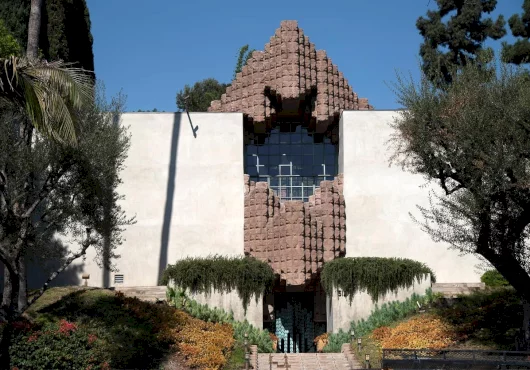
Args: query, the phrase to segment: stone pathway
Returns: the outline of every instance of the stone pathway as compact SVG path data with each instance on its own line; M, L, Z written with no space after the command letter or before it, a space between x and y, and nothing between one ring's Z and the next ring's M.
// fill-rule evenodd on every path
M353 357L350 350L349 352L345 345L342 353L302 353L288 354L276 353L271 355L263 353L257 354L253 353L254 356L251 356L251 362L257 363L257 366L253 366L255 370L278 370L282 369L289 370L346 370L361 369L362 367ZM287 358L288 367L285 366L285 359Z

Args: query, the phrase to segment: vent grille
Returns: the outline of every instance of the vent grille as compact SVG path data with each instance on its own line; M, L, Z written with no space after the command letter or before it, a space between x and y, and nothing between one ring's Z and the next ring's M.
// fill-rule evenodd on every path
M117 284L123 284L124 280L124 275L122 274L118 274L114 275L114 283Z

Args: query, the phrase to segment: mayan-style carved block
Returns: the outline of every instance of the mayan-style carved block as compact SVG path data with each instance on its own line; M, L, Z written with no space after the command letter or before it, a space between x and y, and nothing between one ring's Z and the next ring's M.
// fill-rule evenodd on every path
M281 203L265 182L254 183L249 181L249 177L245 175L245 209L244 232L245 254L255 257L270 264L274 271L289 285L304 285L313 279L322 267L324 262L345 255L344 242L345 230L338 224L345 221L344 217L337 216L342 206L338 204L342 199L342 176L338 176L334 181L323 181L309 202L291 201Z
M302 99L311 88L317 88L317 103L323 107L320 113L313 111L313 117L323 124L332 124L343 109L373 109L366 99L359 101L357 97L339 72L337 66L333 65L323 49L316 51L314 46L304 34L303 30L299 28L296 21L282 21L275 34L264 47L264 51L255 51L242 70L227 90L225 97L218 101L213 101L207 111L216 112L246 112L255 123L262 122L272 118L273 111L269 109L264 112L255 108L255 104L248 103L244 98L251 98L250 101L255 101L254 97L263 97L264 86L269 86L280 93L284 99ZM256 89L254 84L260 84L262 88Z

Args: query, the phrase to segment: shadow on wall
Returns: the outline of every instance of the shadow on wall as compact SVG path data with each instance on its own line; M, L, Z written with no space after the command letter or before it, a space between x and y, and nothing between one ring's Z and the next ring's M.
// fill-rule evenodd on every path
M157 284L160 284L160 280L165 269L168 263L168 252L170 233L171 221L172 217L176 178L177 156L178 150L180 126L184 114L175 113L174 116L170 148L170 156L168 172L168 178L166 192L166 197L164 210L159 259L159 263L157 279ZM197 134L198 126L194 127L191 117L188 112L186 116L189 121L190 127L189 134L197 138Z
M27 267L28 277L27 281L28 285L28 289L38 289L42 287L52 273L58 269L62 264L67 253L67 249L59 240L52 240L48 246L49 248L48 253L45 254L46 258L29 258ZM49 285L54 286L81 285L81 276L83 272L84 264L80 257L64 271L57 276ZM0 262L0 291L3 291L4 270L4 266Z

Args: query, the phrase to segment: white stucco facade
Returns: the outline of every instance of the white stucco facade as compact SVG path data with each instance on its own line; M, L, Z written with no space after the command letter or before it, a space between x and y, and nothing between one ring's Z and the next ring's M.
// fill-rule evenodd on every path
M340 121L339 172L344 173L344 194L346 205L346 257L372 256L377 257L399 257L408 258L426 263L436 274L437 282L480 282L480 276L475 273L475 266L479 263L478 259L470 255L460 256L458 251L448 249L448 245L434 242L411 217L410 212L419 220L423 219L416 205L429 207L429 191L438 189L434 184L428 184L426 179L421 176L406 172L397 164L389 165L393 150L389 142L395 130L390 126L399 115L399 111L344 111Z
M117 270L106 274L94 261L94 252L90 249L85 259L77 261L57 280L56 284L82 284L81 274L90 273L89 286L153 286L158 284L159 275L167 265L189 256L204 257L209 255L242 256L244 251L244 144L243 115L239 113L190 113L190 117L185 113L126 113L121 116L121 125L128 127L131 144L121 177L123 182L117 191L125 197L121 204L128 217L135 216L136 223L125 228L123 245L115 252L121 257L113 261ZM437 187L419 176L403 171L399 165L388 165L392 151L389 140L394 131L390 125L399 112L395 111L344 111L340 119L339 170L344 176L344 194L346 205L346 257L374 256L381 257L402 257L424 262L432 269L440 283L471 283L480 281L474 267L479 261L471 256L462 256L442 243L435 243L408 214L421 217L416 205L428 206L428 192ZM351 304L335 292L327 308L328 326L330 330L348 329L350 322L368 317L375 304L365 292L358 293ZM245 318L240 298L234 293L225 296L215 293L208 297L201 295L194 296L199 302L233 311L237 319ZM431 282L425 280L412 288L388 295L379 303L405 299L413 293L423 294ZM261 298L258 303L252 302L245 317L258 328L263 325L263 306ZM46 276L40 274L38 279L31 278L32 286L39 286ZM115 284L115 275L122 275L123 283ZM30 271L30 275L38 274L36 269Z
M116 252L121 257L114 261L117 271L111 272L108 285L114 286L114 274L123 275L123 283L117 286L146 286L157 285L159 270L183 258L220 254L230 256L243 255L244 210L243 197L244 192L243 163L243 116L238 113L190 113L190 117L185 113L126 113L121 116L121 124L128 128L131 137L130 148L121 177L123 182L117 191L125 197L121 204L128 217L135 216L136 224L127 227L123 235L125 242ZM103 272L93 261L93 253L88 254L82 270L90 272L89 286L106 286Z

